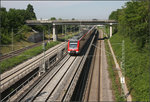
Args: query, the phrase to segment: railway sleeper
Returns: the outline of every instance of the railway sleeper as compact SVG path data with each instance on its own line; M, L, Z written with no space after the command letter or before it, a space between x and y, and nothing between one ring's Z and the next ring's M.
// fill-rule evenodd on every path
M36 77L38 77L38 74L37 74L39 71L41 66L37 66L37 68L36 68L32 71L30 73L26 73L26 75L24 77L17 81L14 81L14 84L6 88L5 90L1 91L1 100L2 98L1 102L11 100L11 96L12 97L16 96L16 93L18 97L20 95L18 94L21 88L22 89L24 86L29 85L30 85L30 83L32 80L33 79ZM46 58L45 65L45 71L47 71L51 69L58 64L59 60L60 62L65 55L66 57L67 52L66 54L66 51L62 51L65 49L61 49L63 50L60 50L62 54L61 57L60 56L58 60L57 58L57 54L56 54L53 56L47 59ZM32 76L33 75L35 76Z

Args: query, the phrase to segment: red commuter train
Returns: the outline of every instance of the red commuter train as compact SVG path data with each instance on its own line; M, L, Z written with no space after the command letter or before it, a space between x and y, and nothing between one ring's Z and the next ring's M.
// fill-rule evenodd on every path
M90 27L90 30L84 30L77 35L72 38L69 40L68 41L68 53L71 55L75 54L79 54L81 51L83 47L93 33L95 29L95 27L94 25L91 29Z

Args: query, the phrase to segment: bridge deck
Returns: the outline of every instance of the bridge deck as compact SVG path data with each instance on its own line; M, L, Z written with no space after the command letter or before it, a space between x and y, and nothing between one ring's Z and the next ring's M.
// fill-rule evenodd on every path
M34 25L43 24L41 25L46 24L44 25L49 24L53 24L57 25L70 24L83 25L81 24L86 25L93 25L104 24L102 25L107 24L111 24L109 23L113 24L117 24L117 21L113 20L28 20L25 22L29 25Z

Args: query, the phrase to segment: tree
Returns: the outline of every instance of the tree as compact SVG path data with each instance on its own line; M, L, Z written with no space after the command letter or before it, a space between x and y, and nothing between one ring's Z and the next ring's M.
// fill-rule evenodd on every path
M61 21L63 19L61 18L57 19Z
M75 20L75 18L72 18L72 20Z
M147 45L149 40L148 25L148 15L150 15L150 13L148 9L149 8L149 4L148 0L142 1L144 0L141 0L137 1L127 2L123 8L121 9L116 10L118 11L114 11L110 14L109 19L113 19L118 21L118 25L117 30L119 33L120 34L121 34L126 37L130 37L130 38L134 44L135 43L136 43L138 48L141 49Z
M56 18L55 17L51 17L50 20L56 20Z
M11 42L10 37L12 32L12 28L13 28L13 32L16 33L21 29L24 24L25 26L25 21L29 19L36 19L36 17L34 11L33 6L29 4L26 10L22 9L14 9L10 8L9 11L6 11L6 8L2 7L1 9L0 7L0 11L1 27L0 31L1 37L1 43L4 44L9 44ZM19 39L22 37L19 35L17 35L17 38Z
M32 20L35 19L36 19L36 15L35 15L33 6L30 4L28 4L26 11L27 16L28 14L28 19Z

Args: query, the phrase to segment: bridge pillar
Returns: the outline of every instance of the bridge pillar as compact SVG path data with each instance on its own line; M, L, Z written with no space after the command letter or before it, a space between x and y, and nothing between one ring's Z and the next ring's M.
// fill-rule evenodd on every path
M112 23L110 23L110 39L112 36Z
M56 26L53 22L53 41L57 41L56 28Z

